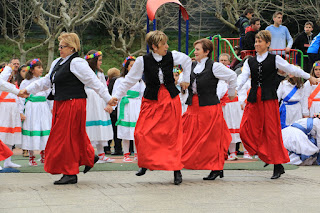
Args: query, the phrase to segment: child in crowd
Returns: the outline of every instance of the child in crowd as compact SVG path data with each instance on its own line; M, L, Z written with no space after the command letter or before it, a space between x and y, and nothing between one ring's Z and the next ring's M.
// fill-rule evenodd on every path
M315 113L316 113L320 112L320 84L316 85L311 85L309 81L306 81L304 85L304 100L305 102L303 110L303 115L306 116L310 116L310 117ZM313 65L310 75L316 78L320 78L320 61L316 61Z
M283 145L281 133L281 129L278 98L276 93L278 85L276 81L278 77L278 69L298 77L302 77L309 80L311 84L316 84L320 79L316 79L297 67L289 63L278 55L273 55L268 52L271 42L271 33L265 29L256 34L255 48L257 52L256 56L249 59L245 62L242 71L238 78L238 91L241 89L251 74L251 89L249 93L240 128L240 136L245 147L252 156L258 154L258 157L267 164L274 164L274 169L272 179L277 179L284 173L284 169L281 163L286 163L290 161L287 151Z
M18 102L18 98L15 94L4 91L0 91L0 140L7 146L9 150L12 150L12 145L21 145L21 120L24 117L20 117ZM13 69L9 66L5 66L3 70L0 75L0 80L7 83L11 81ZM22 166L11 161L11 155L5 155L9 157L4 160L4 168L18 168ZM11 86L15 87L14 85Z
M144 91L146 87L143 81L141 79L133 85L127 92L126 96L122 97L118 104L118 119L116 123L117 127L117 138L122 139L122 143L123 151L124 155L123 162L131 162L129 149L130 145L130 140L135 140L134 135L136 123L138 119L140 111L141 102ZM135 62L135 57L129 56L124 60L122 70L121 77L116 80L113 91L113 97L115 94L120 84L125 81L125 77L130 71L132 67ZM138 160L137 150L134 144L134 160Z
M187 109L188 105L185 104L187 100L188 96L188 92L187 90L181 91L181 88L180 83L183 78L183 73L179 67L174 67L173 71L173 75L175 80L175 84L179 91L180 91L179 95L181 103L182 109L182 115Z
M304 98L303 81L301 78L293 76L294 75L289 74L286 80L282 81L279 86L277 92L277 94L279 102L281 101L280 111L280 115L281 127L282 129L290 125L294 122L302 118L302 109Z
M313 30L313 23L310 21L309 21L305 23L304 27L304 31L298 35L296 39L294 40L292 48L294 49L298 49L302 51L304 55L307 55L307 52L308 48L309 48L314 36L312 32ZM304 70L309 73L310 73L312 67L309 65L309 61L308 57L304 57ZM301 55L302 54L298 53L297 58L297 64L300 65L301 63Z
M222 80L219 80L219 82L217 86L217 94L221 104L223 112L223 116L226 122L232 137L232 140L229 147L229 153L228 160L237 160L238 158L237 156L236 145L241 141L239 133L240 133L240 125L243 113L243 110L241 109L241 105L239 101L237 96L232 100L229 99L228 88L228 83ZM243 157L247 159L252 159L252 158L246 150L244 150L244 155Z
M104 147L108 145L109 140L113 139L113 132L112 125L109 113L104 110L107 104L94 90L89 87L85 87L85 91L87 95L86 116L86 131L93 147L96 147L99 158L98 163L110 163L115 160L105 156ZM101 68L102 60L102 51L90 50L85 57L90 67L95 73L100 81L107 87L106 79Z
M29 150L29 166L36 166L38 165L35 159L34 150L41 150L40 154L41 156L40 161L43 165L45 161L45 149L50 132L51 128L52 118L52 111L53 103L46 99L50 92L50 90L48 90L32 94L27 98L20 98L19 105L20 113L25 116L25 119L22 126L22 149ZM37 80L42 76L43 72L42 62L38 59L34 59L26 62L27 68L27 72L24 80L21 82L20 89L24 89L25 88L32 83Z
M288 150L289 154L290 160L289 164L300 165L311 165L315 164L320 165L320 155L319 151L320 147L319 143L320 139L320 113L316 113L312 118L305 118L298 120L290 126L282 129L282 135L285 148Z
M118 138L117 137L117 128L115 124L116 124L117 120L117 111L115 110L114 109L110 115L113 129L114 137L113 136L114 147L114 152L110 155L115 155L120 156L118 155L123 155L122 146L122 140ZM108 70L107 73L108 78L107 79L107 84L109 93L112 94L114 85L116 80L120 77L120 70L117 68L113 67ZM104 148L106 154L109 150L111 153L110 145L112 142L112 140L110 140L108 144L109 144L109 146Z

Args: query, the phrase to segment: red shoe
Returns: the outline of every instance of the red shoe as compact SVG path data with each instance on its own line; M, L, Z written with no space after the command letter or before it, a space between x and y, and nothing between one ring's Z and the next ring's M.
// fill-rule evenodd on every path
M38 165L34 159L35 159L35 156L31 156L30 158L29 156L29 165L32 166L38 166Z
M124 156L123 162L132 162L132 160L130 158L130 153L125 153Z
M40 153L41 156L40 163L44 164L45 160L45 152L43 149Z

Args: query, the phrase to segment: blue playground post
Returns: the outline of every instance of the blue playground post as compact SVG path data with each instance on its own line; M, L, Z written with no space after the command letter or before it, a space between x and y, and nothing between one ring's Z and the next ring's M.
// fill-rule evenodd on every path
M181 9L179 9L178 22L178 51L181 52Z

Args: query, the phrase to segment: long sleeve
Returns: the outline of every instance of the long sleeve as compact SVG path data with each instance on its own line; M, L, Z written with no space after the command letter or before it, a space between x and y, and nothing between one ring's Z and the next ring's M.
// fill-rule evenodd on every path
M115 93L113 93L114 95L114 97L118 98L118 100L125 95L127 91L139 81L142 77L144 68L144 64L143 57L141 56L137 58L135 62L131 68L129 73L126 75L124 79L121 83L116 89Z
M243 65L242 69L242 73L238 76L237 81L237 91L241 90L241 89L245 83L246 83L249 78L251 74L251 72L248 62L248 60L246 60Z
M98 95L108 103L110 101L111 97L109 93L108 88L102 84L102 83L98 78L97 76L92 70L88 64L84 59L80 58L75 58L71 61L70 66L70 70L84 85L89 87L93 89Z
M18 102L20 113L23 113L25 108L25 98L19 97L19 102ZM21 90L26 88L27 84L26 85L26 80L23 80L20 85L20 88Z
M35 81L26 87L27 92L31 94L36 94L38 92L46 90L50 88L51 88L52 84L51 83L50 76L52 72L53 69L58 61L62 58L56 58L52 63L49 72L44 77L39 79L40 80Z
M3 91L12 93L16 95L20 94L19 93L19 89L16 88L15 85L9 83L5 81L0 78L0 91Z
M221 80L223 80L227 82L228 84L228 95L230 96L234 96L235 94L235 90L237 86L237 77L236 73L232 70L228 68L224 65L220 63L214 63L212 67L212 70L215 77Z
M172 51L172 54L175 67L177 65L181 65L183 70L184 76L183 74L182 82L185 82L190 83L190 79L191 69L192 61L190 57L183 53L175 51Z
M281 56L277 55L276 56L276 68L285 72L289 74L291 74L297 77L301 77L305 79L309 79L311 75L305 72L300 68L292 64L290 64L284 59Z
M7 66L5 66L4 70L1 72L0 77L2 80L7 81L8 81L9 78L12 73L12 71L13 71L11 67Z
M48 74L38 80L33 82L33 83L29 85L25 88L29 94L36 94L38 92L46 90L50 88L51 88L50 74L48 72Z
M308 99L310 95L312 92L312 86L311 86L309 81L308 81L304 83L304 95L302 105L302 112L304 116L309 116L310 113L308 107Z
M291 36L289 31L287 27L286 28L286 33L287 47L290 48L292 47L293 43L293 38Z

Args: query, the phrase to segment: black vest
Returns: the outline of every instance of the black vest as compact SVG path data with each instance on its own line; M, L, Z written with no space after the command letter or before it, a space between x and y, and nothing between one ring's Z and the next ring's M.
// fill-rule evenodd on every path
M268 53L268 55L266 59L260 63L257 61L256 56L252 58L249 59L248 62L251 72L251 89L247 100L252 103L255 103L257 100L257 89L260 85L261 89L261 100L270 100L277 99L277 94L278 80L277 82L278 77L276 65L275 60L276 55Z
M220 102L216 93L216 90L219 79L217 79L214 75L212 71L212 67L214 63L210 58L206 62L204 70L200 73L196 75L193 71L197 63L198 62L193 62L192 67L190 79L190 85L188 89L189 94L188 98L186 102L187 105L192 105L192 98L193 94L192 85L196 78L197 91L199 99L199 106L203 106L214 105L221 103Z
M176 87L175 85L175 81L173 77L173 68L174 64L172 54L169 50L165 56L164 55L161 61L157 62L154 58L152 54L153 53L146 54L148 55L143 56L144 62L144 74L146 86L146 88L144 92L144 98L152 100L157 100L158 98L158 93L160 86L160 82L158 74L159 73L159 69L160 67L163 73L164 84L166 88L169 92L171 97L172 98L176 97L179 93L179 91Z
M55 84L55 91L54 100L59 100L57 101L73 99L87 98L87 96L84 89L84 85L70 70L70 65L73 58L79 57L78 53L74 53L66 62L60 65L60 61L55 65L50 76L51 82Z

